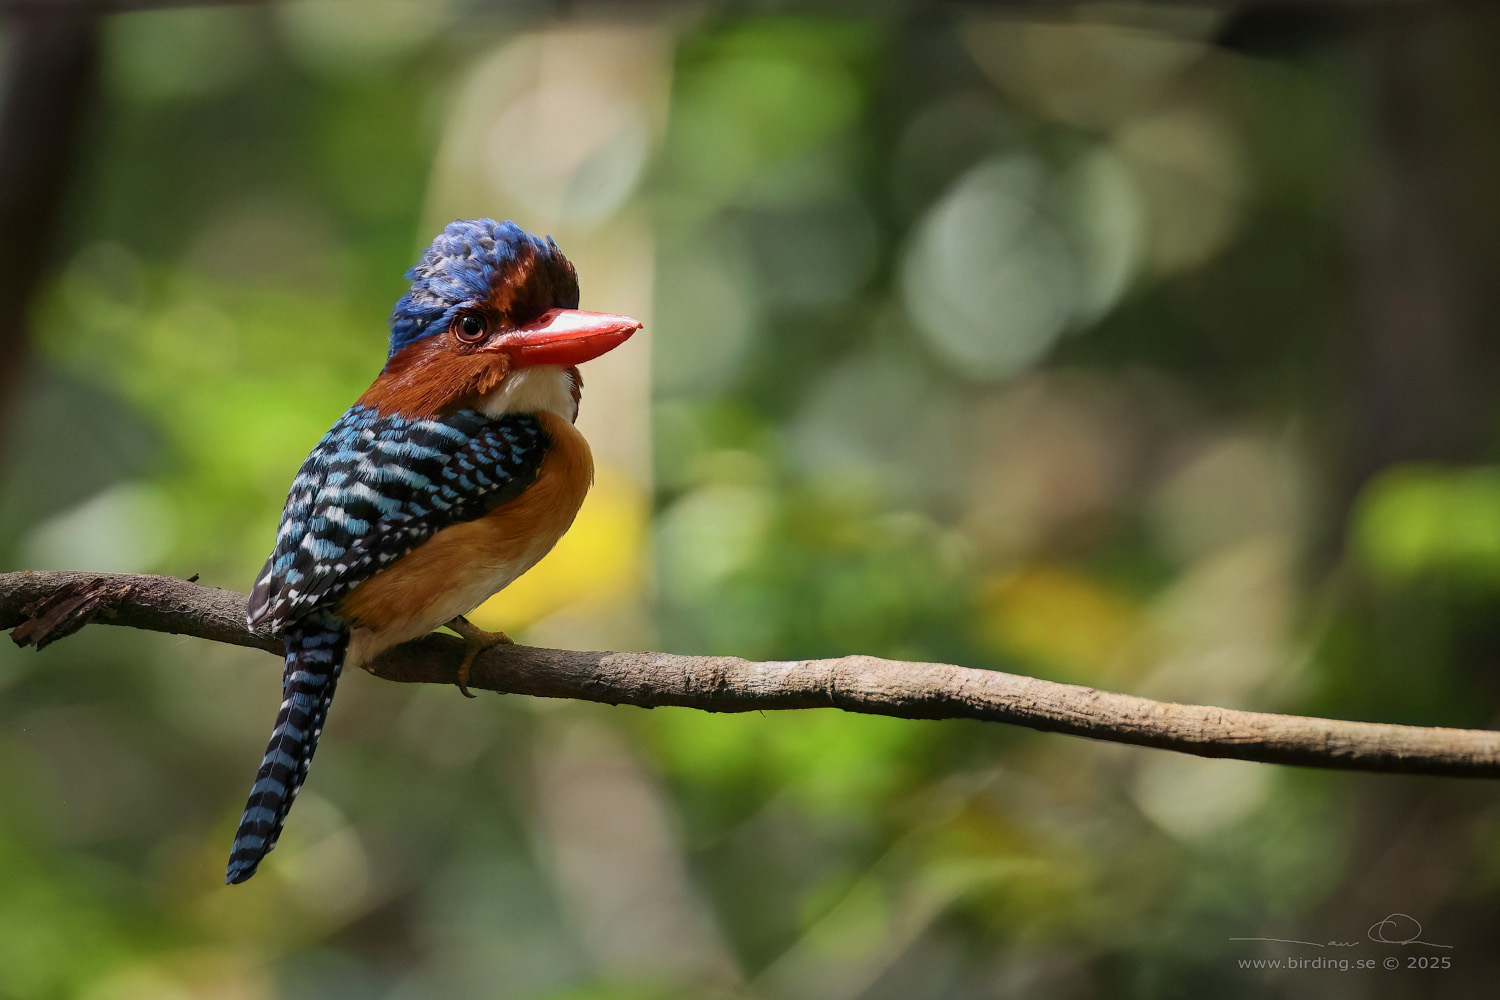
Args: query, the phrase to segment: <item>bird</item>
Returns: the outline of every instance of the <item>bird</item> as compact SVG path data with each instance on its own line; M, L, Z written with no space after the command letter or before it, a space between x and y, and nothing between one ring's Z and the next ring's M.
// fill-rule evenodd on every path
M642 324L623 315L581 311L576 271L551 237L539 238L510 221L457 220L445 227L405 275L411 286L391 311L388 357L375 380L314 447L291 483L273 548L247 600L249 627L268 627L284 641L283 697L272 734L232 844L225 884L246 882L274 847L313 758L342 668L368 665L380 652L446 625L463 636L466 650L456 679L464 696L475 655L510 637L476 628L464 617L539 561L569 528L593 479L590 446L575 427L583 388L578 366L624 343Z

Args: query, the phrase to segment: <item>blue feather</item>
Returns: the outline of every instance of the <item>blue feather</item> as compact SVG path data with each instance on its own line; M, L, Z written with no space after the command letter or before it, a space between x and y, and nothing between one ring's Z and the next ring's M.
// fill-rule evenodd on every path
M471 409L439 417L411 419L355 404L333 426L306 459L291 485L273 550L253 588L246 613L251 627L265 622L285 637L285 667L281 710L236 835L227 874L230 884L247 880L275 843L314 753L351 637L352 623L340 616L339 605L354 588L407 554L447 526L473 520L516 497L535 480L551 442L536 415L510 414L495 421ZM512 223L481 219L453 222L441 232L405 277L412 283L391 314L390 356L447 328L460 311L482 307L493 311L500 322L521 323L549 308L577 308L578 290L575 272L550 237L540 239Z
M351 636L350 623L338 616L338 603L357 585L406 554L446 526L476 518L515 497L534 481L551 441L534 415L509 415L495 421L465 409L440 419L409 420L357 405L346 412L311 453L292 484L274 549L253 589L246 614L250 625L269 620L285 637L285 666L282 707L235 838L226 878L230 884L247 880L274 845L314 753ZM483 469L484 483L472 482Z
M509 415L494 422L472 409L425 420L382 415L367 406L355 405L333 426L303 464L286 503L276 545L252 590L246 617L252 627L265 619L279 628L318 609L332 609L350 590L446 526L478 517L520 493L536 476L549 443L539 421L532 415Z
M242 882L253 876L259 863L275 846L287 814L307 774L343 664L350 633L333 615L319 612L299 622L285 633L286 648L282 706L235 837L226 876L226 885Z
M445 330L457 314L486 302L494 289L496 276L509 272L523 255L536 255L538 265L548 270L554 300L550 305L563 308L578 307L577 282L573 270L550 237L539 238L510 221L479 219L454 221L443 230L404 276L412 283L407 294L398 301L392 313L389 357L417 341Z

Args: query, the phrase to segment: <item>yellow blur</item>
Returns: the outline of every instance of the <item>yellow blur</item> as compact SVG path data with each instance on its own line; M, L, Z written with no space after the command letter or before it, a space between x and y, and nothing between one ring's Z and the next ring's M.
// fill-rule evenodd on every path
M492 630L522 629L558 611L580 604L621 604L636 596L640 590L648 511L645 493L630 477L610 465L597 466L595 482L575 521L551 553L515 582L474 611L468 618L481 628Z

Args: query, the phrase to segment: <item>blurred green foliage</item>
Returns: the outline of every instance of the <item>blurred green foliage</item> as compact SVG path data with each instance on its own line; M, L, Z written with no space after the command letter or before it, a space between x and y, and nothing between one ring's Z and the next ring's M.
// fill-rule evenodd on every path
M1492 434L1390 447L1373 428L1420 431L1461 379L1390 398L1375 390L1437 336L1416 324L1388 355L1350 333L1381 310L1377 230L1391 194L1359 196L1368 169L1399 178L1404 162L1370 132L1374 91L1392 86L1375 37L1357 34L1309 53L1248 54L1210 42L1221 21L1012 20L946 13L907 20L713 17L654 23L671 81L644 175L615 215L644 219L652 255L650 413L652 448L650 582L633 595L652 645L775 660L857 652L1022 671L1172 700L1430 724L1493 724L1500 502ZM1443 989L1491 982L1500 870L1492 795L1481 785L1318 773L1169 756L973 724L921 723L820 712L735 716L462 698L349 677L282 845L251 884L218 885L230 833L274 703L276 676L263 654L98 628L36 655L0 652L0 997L841 997L1324 996L1329 978L1249 972L1236 963L1277 953L1231 938L1356 939L1385 914L1407 907L1456 957ZM244 590L264 556L290 477L308 448L377 373L400 274L430 234L434 187L466 81L486 59L559 86L563 108L590 106L567 88L569 44L637 25L519 23L454 5L304 3L118 15L103 21L104 65L48 282L34 303L31 379L11 408L0 468L0 555L6 566L166 571ZM519 31L543 32L563 56L545 73L509 47ZM585 156L563 193L596 208L609 192ZM1438 49L1494 27L1478 15L1421 36ZM1408 979L1364 977L1350 994L1402 996ZM589 641L636 643L641 633L602 619ZM1478 337L1457 320L1442 349L1464 359ZM1458 423L1493 430L1492 395ZM1455 118L1483 131L1477 105L1452 105ZM497 186L467 214L501 212ZM1454 73L1494 71L1456 56Z

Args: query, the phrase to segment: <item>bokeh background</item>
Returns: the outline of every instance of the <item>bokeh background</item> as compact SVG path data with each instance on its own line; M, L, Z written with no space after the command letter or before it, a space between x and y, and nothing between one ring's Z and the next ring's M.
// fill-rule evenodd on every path
M447 220L489 215L553 234L580 269L584 307L638 315L648 331L587 370L582 423L600 459L598 483L573 532L550 558L478 616L530 643L788 658L859 652L1013 670L1164 699L1415 724L1490 727L1500 704L1500 193L1500 15L1486 3L935 4L818 7L310 1L107 13L141 3L4 4L0 146L0 567L155 571L246 590L269 547L287 484L305 452L377 372L401 273ZM277 662L263 653L101 626L38 653L0 647L0 998L892 998L1483 995L1500 975L1500 803L1487 783L1316 772L1178 756L979 724L910 722L821 712L736 716L544 702L347 677L282 845L249 885L222 886L224 856L279 699ZM1418 920L1454 967L1424 972L1250 971L1243 960L1321 955L1232 937L1364 941L1338 957L1383 958L1364 930L1394 911Z

